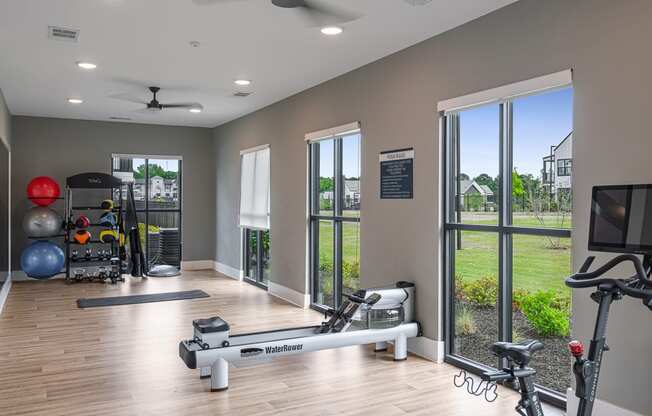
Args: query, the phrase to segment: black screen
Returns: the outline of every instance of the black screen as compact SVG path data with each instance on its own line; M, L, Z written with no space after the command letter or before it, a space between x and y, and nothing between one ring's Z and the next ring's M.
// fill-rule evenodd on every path
M643 254L652 253L652 184L644 185L598 186L593 188L589 244L589 250L635 253Z

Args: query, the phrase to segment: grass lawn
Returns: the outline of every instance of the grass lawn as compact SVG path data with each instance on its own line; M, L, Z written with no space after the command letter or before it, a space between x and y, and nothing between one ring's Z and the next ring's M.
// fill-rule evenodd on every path
M343 239L343 261L351 263L359 262L360 242L359 227L359 223L343 223L342 235ZM319 241L320 239L320 259L325 260L330 263L332 262L333 250L333 223L330 221L322 221L320 223Z
M570 295L570 288L565 286L564 279L571 274L570 239L523 235L514 235L513 240L514 259L513 264L513 285L515 289L522 289L530 291L547 290L553 290ZM463 231L461 235L462 243L462 249L456 251L456 257L455 266L456 274L467 280L474 280L488 275L498 277L498 236L494 233L470 231Z
M545 213L537 217L529 213L513 212L513 224L517 226L527 227L548 228L555 228L570 229L572 226L572 219L570 214L564 215L557 213ZM494 212L462 212L462 223L468 224L485 225L498 225L498 213Z
M515 235L513 239L514 261L513 266L514 288L534 291L551 289L570 296L570 289L564 285L564 279L571 274L570 239L523 235ZM488 275L498 277L498 234L472 231L462 231L462 249L456 252L456 274L468 280L474 280ZM343 249L344 261L350 263L359 262L360 242L359 223L343 223ZM332 263L333 251L333 223L329 221L320 221L320 258L323 262ZM546 227L570 227L571 223L570 215L564 218L547 214L543 220ZM540 220L530 215L514 213L514 223L520 226L542 227ZM495 213L467 213L475 219L464 223L492 224Z

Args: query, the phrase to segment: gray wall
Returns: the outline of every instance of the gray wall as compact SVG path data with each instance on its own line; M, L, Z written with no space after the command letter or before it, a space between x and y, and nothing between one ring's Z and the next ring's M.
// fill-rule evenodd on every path
M63 189L66 177L83 172L95 171L111 173L111 153L167 155L179 155L183 157L183 261L213 259L214 250L214 235L207 231L215 227L215 198L214 161L211 154L212 138L210 129L60 119L17 116L13 118L13 158L12 165L13 223L14 227L13 240L14 249L13 259L14 269L18 268L21 249L28 243L22 232L21 220L25 212L31 205L26 199L25 190L28 182L35 176L46 175L55 178Z
M574 126L574 205L573 260L576 269L586 256L590 189L595 184L652 182L650 124L652 56L648 51L652 33L652 2L646 0L615 1L609 0L523 0L515 4L218 128L214 132L218 182L217 223L217 261L239 268L239 232L236 226L239 187L238 150L258 144L270 143L272 155L272 281L302 292L307 292L305 272L306 152L304 133L357 120L361 121L363 132L361 251L362 284L366 286L388 283L400 279L412 279L418 284L418 314L427 337L441 339L437 327L439 306L437 302L439 241L437 231L440 162L436 105L438 101L566 69L574 68L575 105ZM652 407L652 396L647 392L652 384L652 320L648 310L629 300L615 306L610 328L610 345L600 389L600 397L621 406L647 415ZM415 147L415 199L405 201L379 200L379 151L410 146ZM591 333L596 307L584 290L573 295L574 333L585 340Z
M2 90L0 90L0 139L4 141L10 148L11 144L11 115L7 107L6 102L3 95Z

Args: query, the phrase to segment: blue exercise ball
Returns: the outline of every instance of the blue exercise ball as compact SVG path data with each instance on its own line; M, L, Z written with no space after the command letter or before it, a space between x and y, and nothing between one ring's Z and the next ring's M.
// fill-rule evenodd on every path
M61 272L65 262L65 258L63 250L55 244L48 241L37 241L28 246L23 252L21 256L21 269L30 277L38 279L47 279Z

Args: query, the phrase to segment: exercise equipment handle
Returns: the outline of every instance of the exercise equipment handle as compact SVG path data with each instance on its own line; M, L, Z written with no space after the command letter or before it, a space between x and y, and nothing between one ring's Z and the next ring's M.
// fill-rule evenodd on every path
M644 268L639 258L632 254L623 254L614 258L602 266L591 272L586 271L593 261L594 257L589 257L580 269L580 272L574 274L567 278L565 282L567 286L574 288L580 288L595 287L604 284L616 285L623 293L633 297L644 299L648 299L652 298L652 281L648 278ZM629 277L625 278L603 277L602 276L617 266L626 262L631 262L634 266L636 273Z

